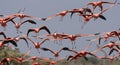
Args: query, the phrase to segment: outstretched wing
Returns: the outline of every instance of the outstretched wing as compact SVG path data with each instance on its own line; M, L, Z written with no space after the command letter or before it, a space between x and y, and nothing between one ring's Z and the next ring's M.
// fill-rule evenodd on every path
M68 55L67 61L68 61L73 57L75 56L70 55L69 57Z
M50 30L45 26L43 26L38 29L40 30L45 30L50 34L51 34Z
M71 50L67 47L63 47L62 50Z
M45 51L49 51L54 54L54 53L55 52L50 49L44 47L40 48Z
M44 47L40 48L45 51L49 51L49 49Z
M4 32L0 32L0 35L3 35L4 38L6 38L6 36Z
M6 44L10 42L11 43L15 46L17 47L17 43L13 40L5 40L4 39L3 44Z
M27 35L28 37L29 33L35 31L35 29L28 29Z
M50 40L47 38L43 38L41 42L39 42L40 46L42 44L47 40Z
M26 41L28 48L29 46L27 39L28 38L22 37L19 38L25 40L25 43Z
M59 53L63 50L69 50L69 48L68 47L64 47L62 48L57 52Z
M99 12L99 14L101 14L108 10L114 6L116 5L114 4L115 5L111 5L111 6L106 8Z
M28 22L32 24L38 24L34 21L32 20L26 20L21 23L22 24Z
M89 36L95 36L100 34L101 33L97 33L93 34L75 34L76 37L80 37Z

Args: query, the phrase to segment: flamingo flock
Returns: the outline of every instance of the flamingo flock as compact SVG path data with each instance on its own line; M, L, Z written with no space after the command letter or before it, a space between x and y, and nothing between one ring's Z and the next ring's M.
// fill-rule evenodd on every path
M113 61L115 59L120 59L120 30L115 30L106 32L92 33L88 34L82 33L71 34L67 33L56 32L52 32L50 28L46 26L40 26L35 28L31 28L27 29L27 32L21 31L18 29L21 28L23 24L25 25L29 24L27 25L33 24L33 26L40 22L35 22L38 21L48 21L55 18L55 17L60 16L61 18L60 20L62 21L64 17L65 16L69 13L70 13L70 17L72 20L73 14L77 14L79 16L83 18L83 26L81 26L84 30L84 25L92 19L95 21L99 18L105 21L108 19L103 15L103 14L110 9L115 6L120 4L115 0L115 2L104 1L88 2L85 7L81 8L75 8L71 10L64 10L58 13L57 13L45 18L36 17L31 15L28 15L19 11L20 12L12 14L5 16L3 14L0 18L0 26L5 30L1 31L0 32L0 48L7 47L19 47L17 46L21 43L19 41L22 39L26 45L29 50L23 55L19 57L13 56L12 55L9 57L4 57L1 59L0 60L0 65L5 65L3 64L11 65L11 63L13 60L22 65L24 62L28 62L29 61L33 63L30 65L44 65L36 60L40 60L44 62L49 62L50 65L54 65L58 62L62 60L66 60L66 61L70 62L74 60L77 60L82 57L87 61L90 59L86 58L90 55L100 59L108 59L111 61ZM72 48L68 47L64 47L64 43L62 42L62 45L63 47L57 51L53 50L52 49L48 47L43 45L44 43L45 45L47 40L49 42L54 41L65 41L63 40L67 40L71 42ZM76 45L76 40L80 40L78 39L82 37L97 37L94 39L87 40L88 42L88 44L83 50L77 51ZM47 52L45 51L50 51L51 54L53 54L52 60L51 58L44 58L36 56L32 56L27 58L28 59L24 58L32 52L31 49L32 47L36 49L40 55L41 53L42 55L42 51ZM16 29L17 36L16 34L15 37L11 37L7 36L5 27L6 28L8 25L8 23L13 23L10 25L13 25ZM94 42L94 44L97 40L99 42L97 43L99 47L96 49L91 51L87 51L87 49L93 44L90 42ZM71 52L69 53L75 53L73 54L66 55L69 57L59 58L60 54L61 51L68 51L63 53ZM101 50L108 49L108 47L110 51L105 55L98 56L96 53L99 52L101 52ZM38 34L43 30L48 33L46 33L42 35ZM94 13L97 8L98 6L100 9L98 13ZM104 7L104 4L109 4L109 6L108 7ZM116 52L117 53L113 56L110 56L114 53L112 52ZM33 39L39 39L39 42L35 40ZM112 37L112 39L114 38L116 40L111 40ZM89 6L92 6L92 8L89 8ZM16 20L17 17L20 20ZM36 35L31 35L34 34ZM27 34L24 34L25 33ZM105 41L102 41L103 40ZM31 45L33 46L30 46Z

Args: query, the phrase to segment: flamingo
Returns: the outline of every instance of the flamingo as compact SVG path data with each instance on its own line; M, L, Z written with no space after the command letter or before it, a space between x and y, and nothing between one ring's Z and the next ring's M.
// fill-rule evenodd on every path
M1 40L0 41L4 41L11 40L15 41L16 43L20 40L22 39L26 42L28 47L29 47L27 39L27 37L23 36L19 36L18 34L18 36L11 38L13 37L7 37Z
M47 40L50 40L47 38L42 39L42 41L38 42L36 42L30 38L28 37L27 36L28 40L29 40L33 43L35 48L36 48L39 53L40 53L39 50L40 47L41 49L41 45Z
M54 65L58 63L60 61L64 60L66 58L58 58L57 60L53 60L53 57L52 59L50 58L41 58L41 61L48 62L51 64L49 65Z
M102 20L107 20L105 16L104 16L101 14L108 10L115 5L111 5L110 7L104 9L98 13L85 14L79 15L82 16L84 18L84 22L82 26L82 28L83 28L85 24L91 20L93 17L94 19L94 21L99 18L104 19Z
M0 23L1 25L4 29L5 31L5 27L7 26L7 23L11 21L15 18L17 17L10 15L9 15L1 18L0 19Z
M119 49L120 49L120 46L119 48L120 44L115 43L118 41L115 42L111 41L109 41L111 42L101 47L100 49L102 49L107 47L111 49L115 46Z
M36 59L41 59L41 58L37 56L33 56L29 58L26 60L31 60L35 62L36 61L38 60Z
M4 44L6 44L10 43L14 45L16 47L17 47L17 43L13 40L2 40L4 41L0 41L0 47L4 46Z
M88 7L90 5L92 5L93 7L92 13L94 11L96 7L100 7L100 11L104 10L103 9L103 4L118 4L120 3L115 3L118 1L116 0L115 1L115 2L111 2L103 1L91 2L87 3L86 7L87 6Z
M41 18L29 15L22 12L21 11L20 9L18 12L19 13L12 14L12 16L17 17L21 18L20 19L20 23L24 18L32 18L36 20L44 20L44 18ZM25 10L25 9L24 8L24 10Z
M112 31L110 32L105 32L99 33L100 36L96 38L91 40L86 40L89 41L97 41L98 39L99 43L100 44L101 44L101 40L104 39L106 41L111 37L118 37L119 39L119 32L117 31Z
M28 29L27 36L28 36L30 32L40 33L39 32L40 30L44 30L48 32L48 34L51 34L50 30L45 26L41 26L43 27L35 28ZM37 36L37 35L36 34L36 36Z
M92 13L90 12L92 12L91 9L87 8L79 8L81 9L76 9L68 10L68 13L71 13L71 17L70 15L71 19L74 13L78 13L79 15L86 14L86 12Z
M78 54L78 52L77 51L72 49L72 50L68 48L65 50L68 51L72 52L76 54ZM67 59L67 61L68 61L75 56L71 55L69 55ZM79 58L76 58L78 57L74 58L76 60Z
M117 57L118 56L97 56L97 58L103 59L107 59L111 61L115 60Z
M47 37L49 40L56 41L60 41L64 38L63 37L67 36L63 34L65 33L60 33L54 32L56 33L46 34L45 34L41 36L33 36L33 37L41 39L43 39L43 37Z
M78 58L78 57L82 57L86 60L87 60L89 59L85 56L87 55L91 55L95 57L97 56L92 52L85 51L87 50L87 49L90 45L86 47L75 55L76 56L71 56L71 59L67 61L71 61Z
M56 17L57 16L61 16L61 20L60 18L61 22L63 18L68 12L68 10L63 10L65 11L62 11L49 17L44 19L46 20L45 21L51 20L52 19Z
M76 48L75 44L75 40L79 37L91 36L95 36L99 34L100 33L96 33L94 34L62 34L64 35L63 39L69 39L72 43L72 48Z
M56 33L56 32L52 34L48 34L45 36L52 37L54 38L52 39L61 40L62 40L63 36L64 38L64 33ZM66 35L65 34L65 36L66 36Z
M113 52L114 51L118 52L119 56L120 54L120 49L112 48L109 53L110 56Z
M22 25L27 22L32 24L36 24L36 22L32 20L28 19L30 20L27 20L17 23L14 21L11 22L15 25L16 30L17 28L17 33L20 32L21 33L19 30L19 29L21 26Z
M21 64L22 65L22 63L27 61L29 60L24 58L27 56L28 56L31 51L31 47L30 50L29 50L24 54L19 57L10 56L14 59L12 60L14 60Z
M49 51L54 54L54 57L58 57L60 52L63 50L67 50L69 48L65 47L61 48L59 51L55 52L52 50L48 48L42 47L41 49L45 51Z
M30 65L43 65L38 62L34 62Z
M118 37L119 41L120 39L119 35L120 35L119 31L113 31L109 32L104 32L100 34L107 34L105 36L101 37L102 38L100 39L105 38L105 41L109 39L111 37Z
M97 13L89 14L88 15L88 16L92 16L94 19L95 20L99 18L104 19L102 20L107 20L102 14L106 11L113 7L114 6L116 5L111 5L111 6L104 9Z
M100 47L91 53L99 52L97 51L99 51L103 49L104 48L108 48L106 47L110 48L110 50L115 47L119 49L120 49L119 45L120 47L120 44L115 43L117 42L109 41L111 42L105 45ZM109 53L110 55L112 51L110 51ZM102 52L105 53L105 57L106 56L106 52Z
M119 38L120 32L118 31L113 31L112 30L111 35L116 37L117 36L120 41L120 36Z
M107 20L102 14L106 11L113 7L114 6L116 5L112 5L109 7L104 9L98 13L94 14L92 14L92 15L94 19L95 20L99 18L104 19L102 20Z

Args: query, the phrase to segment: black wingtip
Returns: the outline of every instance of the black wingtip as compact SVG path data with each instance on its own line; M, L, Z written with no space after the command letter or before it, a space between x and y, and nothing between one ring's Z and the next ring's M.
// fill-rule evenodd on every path
M37 24L35 21L31 20L25 20L28 21L33 24Z
M64 47L63 50L71 50L67 47Z
M0 15L0 17L3 17L5 15Z
M74 13L72 11L70 16L71 20Z
M42 21L46 21L48 19L46 18L41 18Z
M106 21L107 20L105 16L101 15L99 17L104 20Z
M83 58L87 61L88 61L88 58L86 57Z
M43 26L39 28L41 29L40 30L44 29L49 33L47 34L51 34L50 30L47 28L49 27Z
M85 40L88 41L92 41L90 40Z
M4 32L0 32L0 35L3 35L5 37L3 38L7 38Z
M29 34L31 30L31 29L28 29L27 34L27 38Z
M71 55L69 57L68 55L67 61L73 61L70 59L74 57Z
M50 50L46 48L41 48L42 50L46 51Z
M102 33L96 33L93 35L98 35Z

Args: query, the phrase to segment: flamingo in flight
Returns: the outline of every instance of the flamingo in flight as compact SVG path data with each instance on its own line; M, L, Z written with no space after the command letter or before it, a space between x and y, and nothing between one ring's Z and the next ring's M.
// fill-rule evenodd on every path
M102 1L92 2L88 2L86 6L88 7L90 5L94 6L93 7L92 13L93 11L94 13L94 11L96 7L100 7L100 11L104 10L103 9L103 4L120 4L120 3L115 3L118 1L116 0L114 1L116 2L112 2Z
M45 26L41 26L43 27L35 28L28 29L27 36L28 36L30 32L40 33L39 32L40 30L44 30L48 32L48 34L51 34L50 30ZM37 34L36 35L37 37Z
M76 54L78 54L78 52L77 51L72 49L72 50L68 48L66 48L66 51L68 51L72 52ZM69 55L67 59L67 61L71 58L75 56L71 55ZM79 58L76 58L78 57L74 58L76 60Z
M84 49L79 52L76 53L76 55L67 57L69 58L68 61L71 61L78 58L78 57L82 57L86 60L87 60L89 59L85 56L87 55L91 55L95 57L97 56L93 53L95 51L91 52L86 51L87 49L90 45L89 43L89 46L85 47Z
M101 11L97 13L84 14L80 15L81 16L84 18L84 22L82 26L82 28L83 28L85 24L91 20L93 17L94 19L94 21L99 18L101 18L103 20L107 20L105 16L102 15L104 12L108 10L114 6L116 5L111 5L110 7L106 8Z
M63 39L69 39L72 43L72 48L76 48L75 44L75 40L79 37L91 36L95 36L99 34L100 33L97 33L93 34L63 34L64 38L63 36Z
M27 57L25 56L28 56L31 51L31 47L30 50L29 50L24 54L18 57L11 56L12 59L16 61L22 65L22 63L28 61L28 59L24 59Z
M42 39L42 41L38 42L35 41L28 37L27 36L28 40L30 40L33 44L35 48L36 48L39 53L40 53L39 50L40 47L41 49L41 45L47 40L50 40L47 38Z
M111 41L109 41L111 42L107 44L98 48L98 49L92 52L93 53L94 53L103 49L103 48L107 48L107 47L111 49L109 50L113 49L115 47L118 49L120 49L119 45L120 47L120 44L115 43L118 41L115 42ZM110 50L110 53L109 54L112 52ZM105 54L106 56L106 51ZM104 53L104 52L103 51L103 53Z
M29 47L29 45L27 39L29 39L25 36L19 36L18 34L18 36L11 38L13 37L7 37L3 39L0 40L1 41L13 40L14 41L17 43L18 41L22 39L23 40L26 42L28 47Z
M31 18L37 20L43 20L44 22L44 18L41 18L29 15L21 12L21 10L19 10L18 13L12 14L12 16L17 17L21 18L20 19L20 23L24 18ZM24 10L25 10L25 9L24 8Z
M70 17L72 18L72 17L74 13L78 13L79 15L86 14L86 12L92 13L90 12L92 12L91 9L87 8L79 8L81 9L76 9L68 10L68 13L71 13Z
M4 29L5 31L5 27L6 27L8 22L10 22L15 18L17 17L11 15L7 15L7 16L0 18L0 24Z
M109 53L110 56L113 52L114 51L118 52L118 56L120 56L120 49L114 48L112 48Z
M20 32L21 33L21 31L19 31L20 26L21 28L21 24L22 26L23 24L29 22L27 23L36 24L36 22L32 20L26 20L18 23L12 20L13 25L14 23L16 30L17 28L17 33Z
M110 37L118 37L119 41L120 40L120 36L119 38L120 33L117 31L112 31L110 32L106 32L100 33L102 34L100 35L105 34L105 36L100 36L99 41L99 45L101 40L101 39L105 39L106 42Z
M111 49L115 46L119 49L120 49L120 46L119 48L120 44L115 43L118 41L115 42L111 41L109 41L111 42L101 47L100 49L102 49L107 47Z
M41 59L41 58L37 56L33 56L27 59L28 60L32 60L34 62L38 60L36 59Z
M46 34L45 34L41 36L33 36L33 37L41 39L43 39L44 36L48 38L49 40L56 41L61 41L62 40L64 36L67 36L63 34L65 33L60 33L54 32L56 33Z
M52 58L42 58L41 61L45 62L49 62L50 65L55 65L59 62L65 59L64 56L63 58L59 58L56 60L55 60Z
M30 65L42 65L42 64L38 62L34 62Z
M116 58L117 60L117 56L113 56L115 55L111 56L97 56L97 58L103 59L107 59L111 61L115 60Z
M110 32L105 32L99 33L100 36L95 39L89 40L87 41L97 41L98 39L99 43L100 44L101 44L101 40L104 39L106 41L111 37L118 37L119 40L119 35L120 35L119 31L112 31Z
M106 11L113 7L114 6L116 5L111 5L111 6L106 8L99 12L94 14L94 13L90 15L95 19L93 20L95 20L99 18L104 19L102 20L107 20L102 14Z
M55 58L59 56L59 53L63 50L67 50L69 48L65 47L61 48L60 50L56 52L48 48L42 47L41 49L45 51L50 51L53 55L54 53L54 56Z
M60 18L61 22L63 18L68 12L68 10L63 10L65 11L62 11L49 17L44 19L46 20L45 21L51 20L52 19L56 17L57 16L61 16L61 20Z
M112 31L110 34L114 37L118 37L119 41L120 40L120 36L119 38L120 32L118 31Z
M106 20L106 19L102 14L106 11L113 7L114 6L116 5L111 5L111 6L106 8L99 12L98 13L86 14L80 15L84 17L85 21L89 21L89 18L90 20L92 15L92 19L93 17L95 21L96 19L100 18L104 20Z
M50 40L57 41L61 41L62 40L64 36L67 36L63 34L65 33L59 33L55 32L55 33L44 35L47 36Z
M4 44L6 44L10 43L14 45L16 47L17 47L17 43L13 40L2 40L4 41L0 41L0 47L4 46Z

